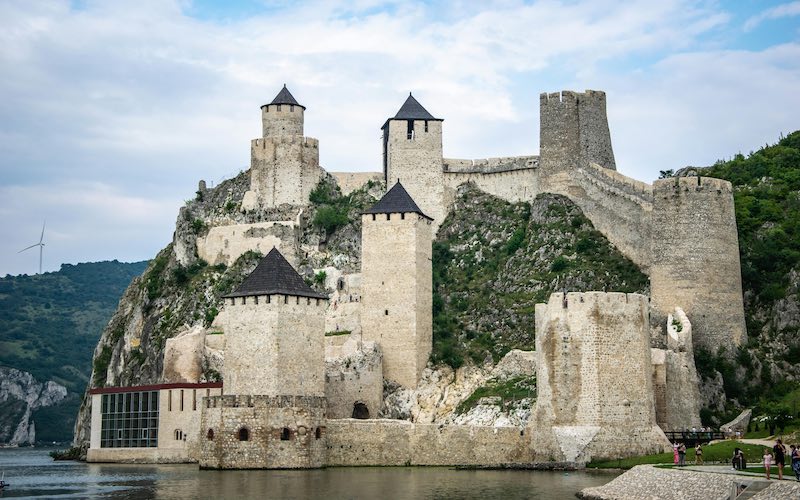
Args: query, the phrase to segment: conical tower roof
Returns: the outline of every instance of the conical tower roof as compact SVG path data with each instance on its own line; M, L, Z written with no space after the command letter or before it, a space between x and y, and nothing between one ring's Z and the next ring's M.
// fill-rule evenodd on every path
M239 287L233 292L223 297L238 297L279 294L322 299L327 299L328 297L312 289L295 270L275 247L262 259L252 273L246 277Z
M289 91L285 83L283 87L269 105L279 104L283 104L292 105L298 106L305 110L305 106L301 105L297 101Z
M395 116L389 119L384 125L385 127L389 120L418 120L439 121L443 121L442 119L436 118L429 113L413 96L410 92L408 97Z
M416 213L430 220L433 219L424 214L399 181L397 181L395 185L374 205L369 209L363 212L365 214L380 214L403 213Z

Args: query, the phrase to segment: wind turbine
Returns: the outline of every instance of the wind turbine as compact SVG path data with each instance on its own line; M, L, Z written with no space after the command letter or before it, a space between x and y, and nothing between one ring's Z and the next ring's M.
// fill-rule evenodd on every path
M39 242L23 249L17 253L21 253L27 250L38 246L40 251L39 268L39 274L42 274L42 265L43 247L46 245L43 243L43 239L46 220L43 224L42 231Z

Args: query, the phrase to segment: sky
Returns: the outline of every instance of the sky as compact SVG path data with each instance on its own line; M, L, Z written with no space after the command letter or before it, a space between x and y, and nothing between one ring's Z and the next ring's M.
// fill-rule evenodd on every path
M444 155L453 159L539 154L539 93L565 90L601 89L607 93L608 116L618 171L649 183L663 170L708 165L738 153L747 154L800 128L800 1L512 1L382 2L370 0L309 2L243 0L32 1L2 0L0 10L0 275L38 272L38 248L17 252L37 242L45 222L44 271L58 270L61 264L117 259L123 262L150 259L171 240L179 207L194 196L200 178L213 186L249 167L249 140L260 136L260 106L272 100L284 83L306 108L305 135L319 139L321 165L329 171L381 171L380 125L398 109L410 91L435 116L444 119Z

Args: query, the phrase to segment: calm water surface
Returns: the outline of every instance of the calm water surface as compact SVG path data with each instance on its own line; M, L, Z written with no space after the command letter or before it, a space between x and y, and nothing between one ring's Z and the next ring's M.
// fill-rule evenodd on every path
M0 494L0 498L158 498L181 499L208 498L233 499L256 498L307 499L510 499L519 498L542 499L574 499L576 492L586 487L604 484L615 477L615 473L603 472L475 471L456 470L442 467L340 468L306 471L200 471L196 465L105 465L67 461L53 462L44 448L0 449L0 472L5 471L5 480L12 485Z

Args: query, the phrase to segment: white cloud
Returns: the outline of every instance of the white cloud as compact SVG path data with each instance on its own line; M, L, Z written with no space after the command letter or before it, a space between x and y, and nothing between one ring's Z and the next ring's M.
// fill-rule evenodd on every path
M114 231L111 215L102 220L69 197L54 197L66 185L71 197L88 184L87 203L109 213L114 205L129 207L119 215L146 213L147 224L136 224L136 214L126 221L138 228L135 236L116 235L143 253L134 258L147 258L170 237L176 207L194 192L198 178L214 181L248 166L249 140L260 134L259 106L273 97L284 81L307 110L306 134L320 139L321 164L331 170L380 170L379 126L398 109L410 89L433 114L445 119L445 155L465 158L536 153L538 145L538 93L569 88L607 89L614 145L621 163L642 179L684 161L698 162L710 153L729 154L743 145L776 139L771 130L786 123L788 104L774 109L769 99L794 103L797 59L780 59L780 51L726 53L706 39L726 28L731 16L709 4L687 0L560 2L551 0L529 3L520 1L390 4L375 1L290 3L247 18L216 22L191 17L192 5L186 1L88 2L76 11L70 1L34 2L19 0L0 3L0 73L11 76L0 80L0 184L6 191L34 186L54 192L41 209L71 217L76 235L81 220L95 231ZM0 198L0 213L19 213L23 197ZM15 247L0 241L0 262L9 262ZM735 113L740 107L750 114L745 121ZM783 56L794 56L791 44L783 48ZM150 199L156 208L134 205ZM85 245L86 261L96 247ZM732 130L731 119L741 124Z
M773 7L765 10L756 15L751 17L746 20L743 27L745 31L751 31L764 21L796 16L800 15L800 1L795 1Z

